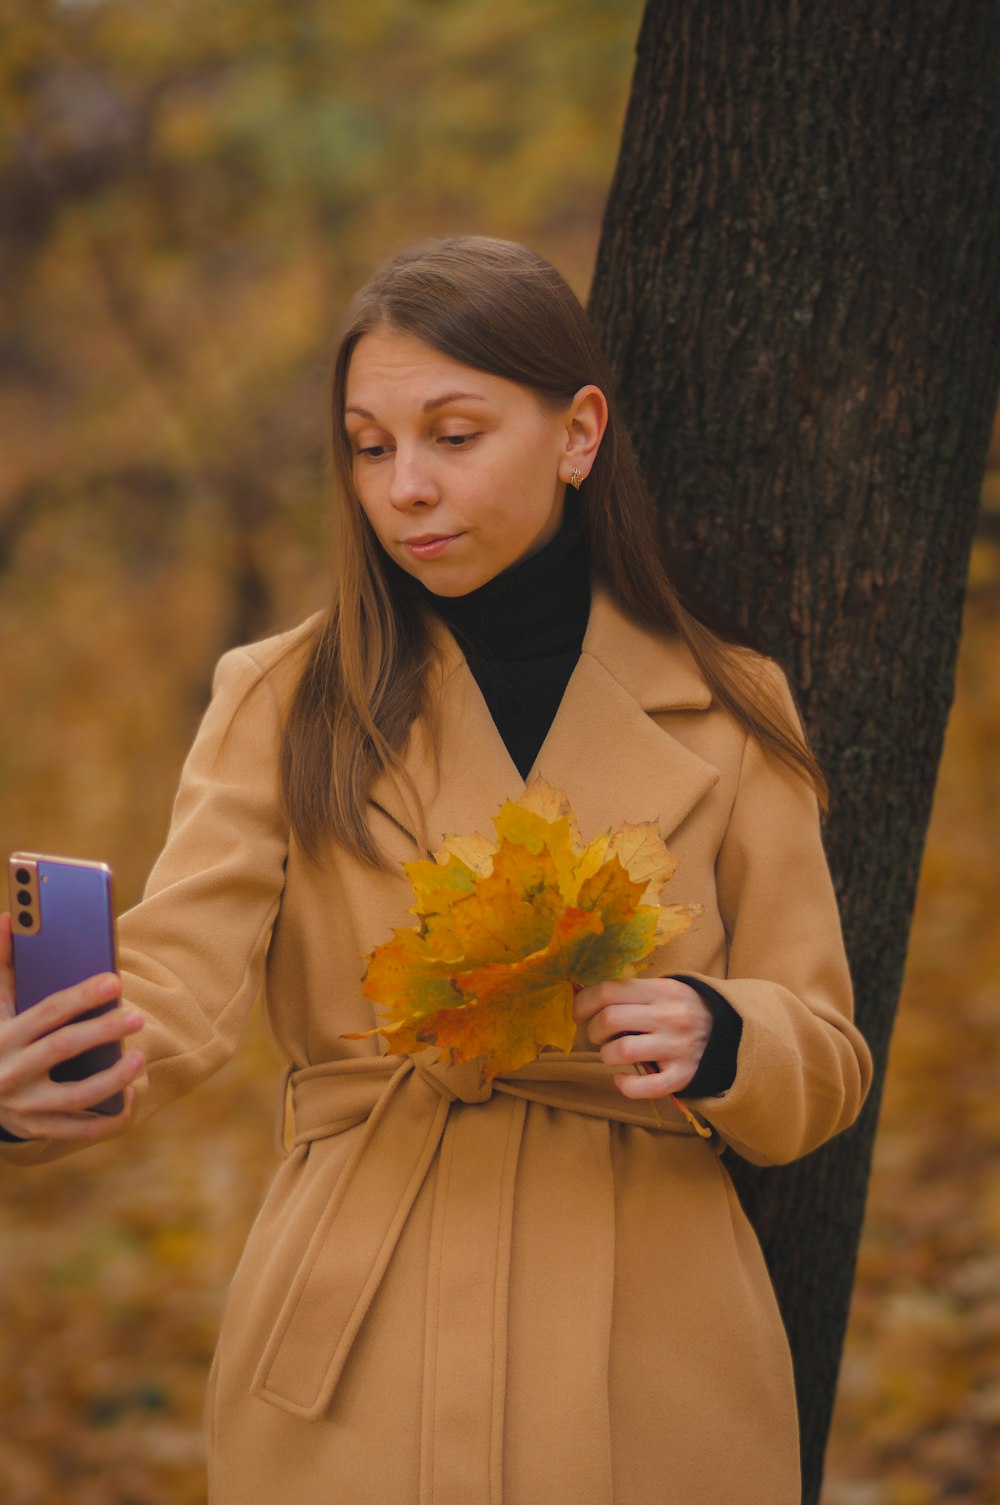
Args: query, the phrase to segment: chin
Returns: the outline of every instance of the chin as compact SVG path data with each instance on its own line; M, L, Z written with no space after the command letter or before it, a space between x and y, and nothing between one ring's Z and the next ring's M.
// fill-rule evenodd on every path
M491 572L476 573L466 570L435 569L430 561L419 569L412 568L414 561L408 559L405 565L399 561L409 575L420 582L425 589L442 598L456 598L469 594L502 572L503 566Z
M427 590L438 596L446 598L457 598L468 594L486 582L478 579L467 582L463 581L452 581L418 577Z

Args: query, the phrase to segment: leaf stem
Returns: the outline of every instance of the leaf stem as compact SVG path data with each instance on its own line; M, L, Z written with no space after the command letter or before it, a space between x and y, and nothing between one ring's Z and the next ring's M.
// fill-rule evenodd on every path
M701 1122L675 1094L668 1094L671 1100L692 1127L698 1136L704 1139L712 1138L712 1129ZM649 1075L658 1074L659 1068L655 1062L636 1062L636 1070L641 1075ZM650 1099L650 1104L658 1123L663 1126L664 1121L659 1111L655 1100Z

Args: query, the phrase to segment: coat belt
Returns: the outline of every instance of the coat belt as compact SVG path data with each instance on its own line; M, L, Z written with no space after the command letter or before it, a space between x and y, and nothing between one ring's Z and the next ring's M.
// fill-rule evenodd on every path
M425 1373L422 1500L467 1502L470 1466L484 1484L475 1497L500 1502L507 1290L516 1172L528 1101L666 1133L693 1136L693 1130L670 1103L660 1104L661 1123L647 1104L624 1100L599 1055L591 1052L553 1053L483 1087L476 1066L442 1067L428 1051L422 1057L351 1059L295 1070L288 1078L296 1147L363 1126L302 1258L254 1378L254 1395L298 1417L316 1421L327 1411L353 1344L432 1162L439 1157L431 1233ZM604 1256L579 1272L610 1309L614 1256L613 1196L610 1185L593 1189L592 1225L603 1230ZM492 1099L489 1111L451 1114L452 1105ZM567 1229L567 1247L574 1247L574 1229ZM461 1471L449 1484L449 1467Z

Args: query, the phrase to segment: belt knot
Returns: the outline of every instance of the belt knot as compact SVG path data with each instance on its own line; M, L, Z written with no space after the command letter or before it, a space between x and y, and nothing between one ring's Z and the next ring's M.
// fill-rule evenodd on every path
M486 1102L493 1095L493 1083L482 1079L480 1067L477 1061L454 1065L450 1065L436 1058L428 1051L414 1058L414 1072L425 1083L449 1102L458 1100L469 1104Z

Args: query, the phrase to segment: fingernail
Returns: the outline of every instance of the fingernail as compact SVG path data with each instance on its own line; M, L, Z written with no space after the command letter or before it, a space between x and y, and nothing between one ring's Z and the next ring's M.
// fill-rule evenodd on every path
M134 1011L130 1011L126 1017L126 1023L129 1028L136 1028L144 1026L145 1021L143 1015Z
M131 1051L128 1057L128 1063L130 1067L139 1068L144 1065L144 1057L139 1051Z
M107 999L117 996L120 986L119 979L113 975L109 975L101 979L98 985L98 993L100 998Z

